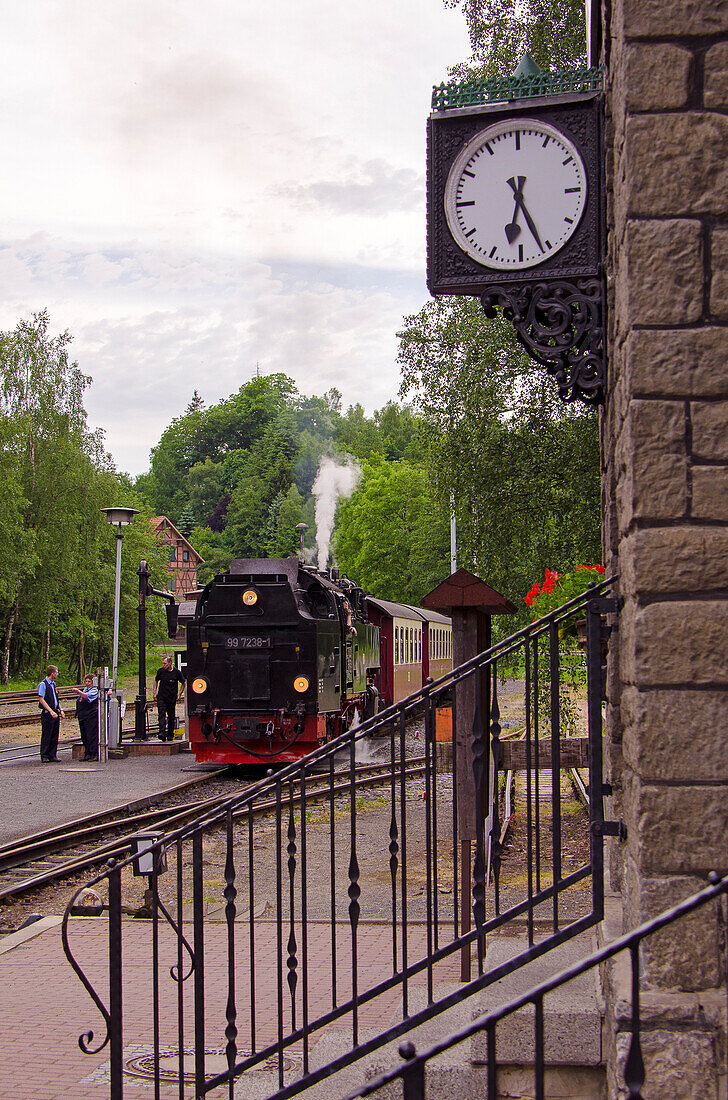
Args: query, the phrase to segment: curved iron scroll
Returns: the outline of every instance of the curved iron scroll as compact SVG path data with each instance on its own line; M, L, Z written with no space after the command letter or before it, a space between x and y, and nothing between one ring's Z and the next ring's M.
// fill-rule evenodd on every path
M112 858L107 864L108 870L78 888L67 904L61 926L61 937L63 949L68 961L97 1008L104 1021L105 1033L99 1045L92 1049L95 1032L91 1029L79 1035L78 1044L83 1053L91 1055L100 1053L110 1041L111 1014L86 976L71 950L68 932L68 924L72 909L79 895L86 889L98 883L108 876L120 864ZM186 949L190 962L188 973L180 975L176 964L170 968L170 975L175 982L186 981L195 970L195 959L194 952L180 928L157 894L157 903L164 916ZM125 866L132 860L128 859L120 865ZM106 904L103 909L109 910L110 906Z
M591 405L603 404L606 380L604 287L600 278L577 278L573 280L551 279L530 283L506 283L490 286L480 298L487 317L493 317L497 306L502 307L504 317L513 323L517 338L531 358L542 365L556 380L560 398L564 401L580 400Z

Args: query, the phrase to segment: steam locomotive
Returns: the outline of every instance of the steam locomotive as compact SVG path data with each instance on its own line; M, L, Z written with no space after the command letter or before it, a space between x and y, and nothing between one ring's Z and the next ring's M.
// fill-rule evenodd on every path
M437 613L374 599L334 570L323 572L292 559L243 559L232 561L229 572L217 576L203 589L187 622L187 697L190 746L198 761L246 764L286 763L295 761L348 728L357 713L362 720L420 687L428 674L436 677L451 667L450 620Z

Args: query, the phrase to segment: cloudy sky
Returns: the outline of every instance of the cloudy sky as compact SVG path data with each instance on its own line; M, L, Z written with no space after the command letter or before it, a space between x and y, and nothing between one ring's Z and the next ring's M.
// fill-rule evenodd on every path
M3 158L0 240L0 328L8 329L37 309L48 308L54 330L70 329L79 366L94 379L86 400L91 426L102 426L118 467L135 474L147 468L150 450L169 420L182 412L196 387L208 404L232 392L255 373L284 372L308 395L338 386L346 404L360 401L370 412L397 394L396 333L404 314L419 309L427 297L424 275L424 184L425 130L431 87L469 53L463 16L437 0L371 0L357 4L320 0L28 0L3 6L0 136Z

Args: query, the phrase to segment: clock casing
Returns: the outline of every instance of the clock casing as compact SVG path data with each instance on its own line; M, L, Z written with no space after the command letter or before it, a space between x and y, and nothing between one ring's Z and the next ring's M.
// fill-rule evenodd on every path
M432 294L463 294L479 296L493 284L548 278L574 278L600 275L604 239L600 154L601 140L601 95L590 93L554 96L433 112L428 121L428 285ZM481 154L489 161L501 161L492 182L499 189L489 222L487 213L479 226L466 218L474 213L473 207L456 205L474 198L465 185L475 186L471 177L461 175L464 169L478 176L478 159L468 167L468 162L490 134L503 135ZM565 173L544 187L563 191L579 187L565 196L567 205L541 234L536 216L531 216L535 237L518 202L519 178L527 177L519 198L530 214L537 206L545 226L547 208L535 198L539 172ZM556 137L561 139L564 157L547 159L557 148ZM514 241L507 241L502 230L511 222ZM555 238L557 224L567 227L563 237ZM571 164L563 165L572 149L576 155ZM522 135L517 157L515 131ZM549 135L551 139L544 150L543 141ZM484 180L490 167L483 167Z

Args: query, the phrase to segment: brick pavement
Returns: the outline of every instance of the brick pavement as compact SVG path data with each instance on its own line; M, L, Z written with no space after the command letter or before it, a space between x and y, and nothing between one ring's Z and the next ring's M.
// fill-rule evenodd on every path
M103 1100L108 1097L108 1049L89 1057L78 1049L78 1035L92 1029L97 1043L104 1032L103 1020L63 954L59 925L2 953L0 939L0 985L3 1008L0 1014L0 1097L16 1100L60 1100L64 1098ZM124 1024L125 1059L151 1053L153 1024L151 981L151 922L125 921L123 926ZM221 1050L225 1043L227 984L226 925L210 920L206 924L205 976L206 990L206 1049ZM277 967L276 928L274 922L261 922L256 929L256 1028L259 1048L263 1039L276 1040ZM69 937L74 954L106 1004L108 941L107 922L101 918L73 918ZM168 929L160 929L160 1050L177 1050L177 985L169 977L169 968L176 963L176 939ZM329 957L330 928L322 922L308 930L310 1017L331 1007L331 976ZM375 977L383 981L392 971L391 933L385 924L360 924L358 947L359 968L369 986ZM241 936L236 970L239 1048L249 1047L250 999L245 938ZM379 1027L396 1013L400 995L392 991L360 1012L360 1030ZM236 1089L236 1095L264 1096L276 1089L274 1073L251 1070L246 1077L248 1088ZM339 929L339 999L347 995L349 946L345 925ZM127 1100L149 1100L154 1094L151 1080L141 1081L124 1073L124 1095ZM193 991L184 986L185 1047L191 1047L192 1031L190 1011ZM412 928L409 940L412 957L422 944L426 929L419 926ZM457 980L458 959L452 959L437 975L442 980ZM162 1084L162 1098L179 1098L178 1084ZM194 1097L191 1083L184 1096ZM223 1087L212 1095L228 1095Z

